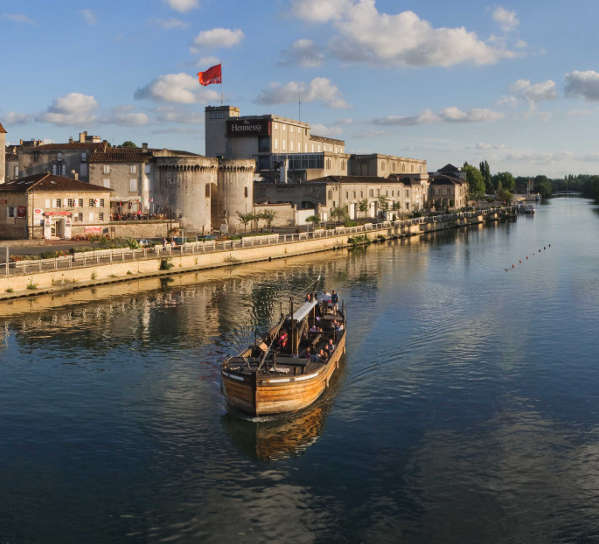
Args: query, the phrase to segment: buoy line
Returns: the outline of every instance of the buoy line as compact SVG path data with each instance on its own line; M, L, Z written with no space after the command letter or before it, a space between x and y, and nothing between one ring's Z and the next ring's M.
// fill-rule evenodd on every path
M530 257L534 257L537 253L541 253L546 250L551 248L551 244L549 242L548 244L543 246L543 248L540 248L536 251L532 251L534 252L530 254ZM512 263L511 268L504 268L504 271L507 272L511 270L516 268L517 264L513 264ZM523 264L522 258L518 259L518 264ZM525 255L525 260L529 260L529 255Z

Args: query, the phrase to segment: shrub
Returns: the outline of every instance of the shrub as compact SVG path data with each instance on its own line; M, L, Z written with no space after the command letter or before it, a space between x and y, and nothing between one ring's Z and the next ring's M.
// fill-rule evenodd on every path
M14 291L14 289L12 288L7 288L6 291L6 293L13 293Z
M160 264L159 270L170 270L174 266L171 262L170 263L168 258L162 258Z
M33 283L30 281L31 282L27 285L27 289L29 290L33 290L37 289L37 285Z

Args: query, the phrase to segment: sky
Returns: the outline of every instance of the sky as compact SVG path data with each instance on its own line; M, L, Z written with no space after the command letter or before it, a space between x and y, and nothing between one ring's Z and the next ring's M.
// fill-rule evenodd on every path
M545 174L556 178L571 173L599 173L599 154L595 135L599 120L599 44L596 30L599 8L596 0L535 0L489 3L470 0L443 1L353 0L137 0L99 2L28 0L19 3L0 0L0 44L3 50L0 86L0 117L10 143L35 138L59 143L85 129L116 144L128 141L204 153L204 105L224 102L241 108L241 115L272 113L311 123L312 133L345 139L347 152L366 153L375 152L426 159L430 170L452 163L489 161L492 172L509 170L515 175ZM195 74L217 63L223 63L223 85L200 87Z

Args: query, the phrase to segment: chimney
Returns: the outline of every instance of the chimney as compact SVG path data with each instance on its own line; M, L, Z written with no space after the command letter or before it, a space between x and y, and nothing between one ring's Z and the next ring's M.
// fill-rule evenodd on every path
M23 145L23 139L20 139L19 141L19 145Z
M142 149L147 150L148 148L148 143L142 143Z
M73 138L71 137L69 137L68 143L71 144L73 143Z
M79 143L85 143L87 138L87 131L84 131L79 133Z

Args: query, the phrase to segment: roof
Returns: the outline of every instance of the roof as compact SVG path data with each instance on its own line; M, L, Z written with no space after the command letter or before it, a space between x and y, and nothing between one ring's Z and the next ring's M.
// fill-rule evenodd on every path
M52 151L70 151L68 150L77 151L84 150L91 151L103 145L102 143L84 143L75 142L71 143L59 143L45 144L30 146L21 146L21 151L27 152Z
M423 159L412 158L378 153L371 153L369 154L352 154L352 159L362 160L366 160L376 158L382 158L397 161L403 161L423 163L427 161Z
M437 171L440 173L444 173L449 174L459 173L460 169L453 165L449 163Z
M46 174L38 174L13 180L0 185L0 193L5 192L27 192L32 189L46 191L56 191L101 192L109 192L113 190L102 186L90 184L70 178L44 173Z
M327 176L320 178L315 178L305 183L307 184L316 182L333 183L356 183L379 184L395 184L400 183L405 184L409 184L412 182L407 182L402 179L398 179L394 177L385 178L373 176Z
M430 179L430 183L436 185L461 185L467 183L467 181L461 178L450 176L443 174L433 174Z
M0 123L0 133L7 133L7 132L2 125L1 121Z
M344 140L327 137L310 134L310 139L314 141L326 142L335 143L343 145L345 145L345 141Z
M152 152L142 148L120 147L105 148L95 150L89 158L90 163L95 162L105 163L108 162L143 162L152 159Z

